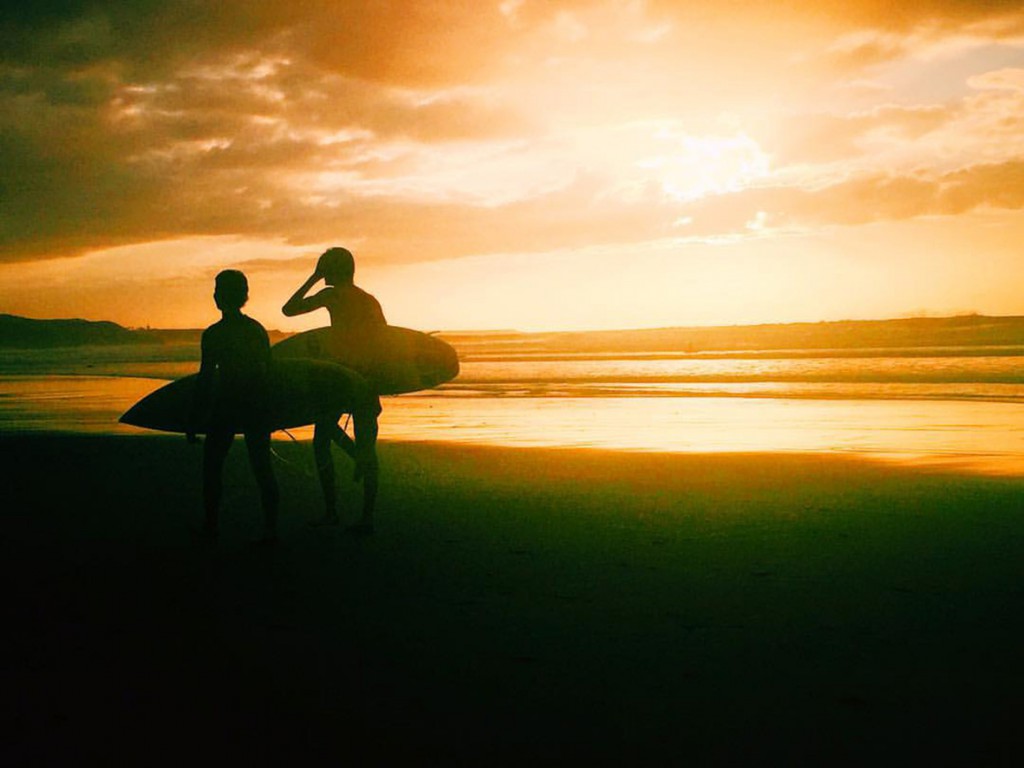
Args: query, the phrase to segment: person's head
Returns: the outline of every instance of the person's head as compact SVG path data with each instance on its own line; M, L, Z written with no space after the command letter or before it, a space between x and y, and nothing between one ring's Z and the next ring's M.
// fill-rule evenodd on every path
M352 253L344 247L332 247L323 253L318 260L317 270L324 278L327 285L335 285L353 282L355 265Z
M215 278L215 284L214 299L217 306L221 311L229 311L240 310L246 303L248 296L248 284L246 276L241 271L230 269L221 271Z

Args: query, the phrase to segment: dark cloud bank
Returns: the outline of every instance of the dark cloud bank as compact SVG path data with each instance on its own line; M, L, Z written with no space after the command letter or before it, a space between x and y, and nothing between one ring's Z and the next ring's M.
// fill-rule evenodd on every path
M311 201L285 180L309 168L374 175L388 173L388 162L371 151L376 140L402 138L425 143L474 138L530 137L533 126L528 117L459 90L485 84L531 27L580 2L522 4L514 28L495 7L454 2L415 3L347 2L262 3L146 2L34 2L5 13L0 27L0 255L5 262L67 256L93 248L188 235L241 234L310 242L339 236L364 239L383 260L411 260L664 236L684 210L662 203L611 206L583 179L561 191L497 208L405 202L335 193L330 200ZM967 169L944 178L865 178L813 192L789 189L751 190L695 206L695 224L716 232L736 210L766 210L794 221L829 220L837 200L847 207L846 223L927 213L960 212L978 205L1024 206L1021 163ZM855 28L873 25L905 30L919 23L951 26L1020 11L1019 2L928 2L824 3L809 11ZM687 23L686 6L653 2L649 13ZM513 248L498 237L500 228L522 234ZM429 91L448 95L419 102L409 95ZM325 135L348 132L325 145ZM736 12L756 7L739 1Z

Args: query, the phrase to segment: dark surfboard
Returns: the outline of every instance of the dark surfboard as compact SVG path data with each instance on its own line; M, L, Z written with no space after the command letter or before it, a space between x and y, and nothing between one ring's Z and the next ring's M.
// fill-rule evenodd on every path
M369 390L366 380L356 372L342 366L324 361L294 359L286 361L275 361L271 368L267 408L267 425L272 430L293 428L313 423L326 414L350 413L368 400ZM200 416L197 424L189 424L198 376L194 374L165 385L138 402L118 419L122 423L161 431L206 433L209 427L208 416ZM228 424L234 431L243 432L243 424Z
M434 336L413 330L395 326L384 326L370 334L347 334L343 331L327 327L300 333L281 341L272 348L272 356L277 360L306 359L327 360L355 370L364 376L379 394L388 395L405 393L432 388L455 378L459 372L458 356L450 345Z

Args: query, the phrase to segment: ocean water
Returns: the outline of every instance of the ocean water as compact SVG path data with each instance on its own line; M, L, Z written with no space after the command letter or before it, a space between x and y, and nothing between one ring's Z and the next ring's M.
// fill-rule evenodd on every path
M951 464L981 471L1024 475L1024 348L987 349L873 350L813 355L788 351L689 355L518 356L497 358L480 355L464 360L459 378L435 390L384 399L381 439L409 441L442 441L511 446L549 446L683 452L828 452L899 461ZM168 381L195 371L194 350L108 347L0 355L0 430L7 432L70 432L141 434L143 430L117 424L117 417L135 401ZM295 439L309 438L309 428L293 431Z

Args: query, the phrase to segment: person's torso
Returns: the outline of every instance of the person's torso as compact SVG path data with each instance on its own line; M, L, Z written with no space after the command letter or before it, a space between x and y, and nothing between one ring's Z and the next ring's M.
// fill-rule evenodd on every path
M258 322L244 315L223 319L209 328L205 335L203 352L216 367L220 396L240 396L248 399L248 395L261 393L266 384L270 355L269 341L266 332Z
M379 303L372 295L353 285L344 286L334 286L327 295L326 307L330 313L332 327L355 333L368 332L387 324Z

